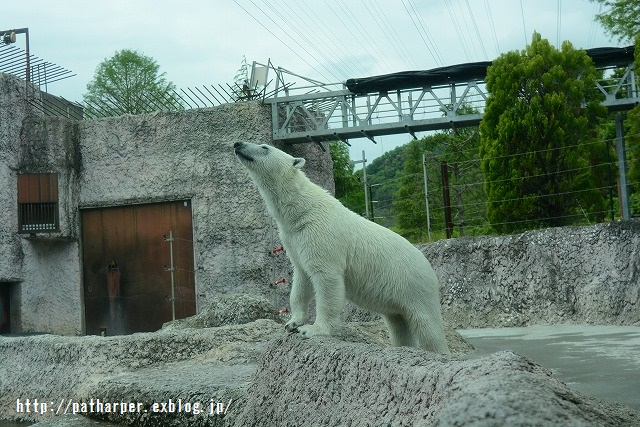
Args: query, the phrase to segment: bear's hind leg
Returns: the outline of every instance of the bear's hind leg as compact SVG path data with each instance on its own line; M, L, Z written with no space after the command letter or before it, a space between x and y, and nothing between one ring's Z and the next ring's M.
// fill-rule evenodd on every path
M408 313L409 322L409 326L413 335L416 339L419 347L425 350L442 354L450 354L444 333L443 323L440 315L432 315L421 313Z
M390 341L392 346L415 346L416 344L409 325L405 319L401 315L395 314L393 315L384 315L382 316L389 331Z

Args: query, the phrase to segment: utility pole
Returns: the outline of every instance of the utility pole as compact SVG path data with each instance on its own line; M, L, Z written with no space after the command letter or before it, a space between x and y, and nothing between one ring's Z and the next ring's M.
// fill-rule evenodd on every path
M363 167L363 182L364 186L365 206L366 218L371 220L369 212L369 203L368 190L366 172L366 161L365 150L362 150L362 160L356 161L352 161L353 164L357 164L362 163Z
M450 194L448 178L448 166L446 161L442 161L441 165L441 169L443 188L443 195L445 215L446 229L446 234L447 238L452 238L453 229L454 225L453 224L450 199Z
M428 236L428 240L431 241L431 233L430 214L428 196L427 172L426 165L426 156L424 152L422 155L423 170L424 180L425 202L426 206L427 226Z

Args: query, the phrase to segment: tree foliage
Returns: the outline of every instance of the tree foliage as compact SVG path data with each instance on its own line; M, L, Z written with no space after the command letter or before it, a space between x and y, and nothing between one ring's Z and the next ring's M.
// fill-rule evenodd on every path
M594 88L597 74L593 63L584 51L574 49L570 42L565 41L560 52L535 32L531 43L521 52L514 51L503 54L488 68L486 81L489 94L481 127L481 144L482 168L485 174L485 191L488 199L487 216L493 227L500 232L513 232L541 226L557 226L569 223L572 216L580 212L602 211L604 206L602 194L596 188L593 171L589 166L599 155L593 143L596 139L599 119L606 113Z
M175 85L168 81L155 60L136 51L127 49L123 49L115 53L113 57L106 59L98 65L94 78L87 86L87 91L84 95L85 111L89 116L104 116L126 114L138 114L167 109L174 110L183 108L178 99L174 94Z
M393 210L396 215L396 226L399 233L411 241L426 241L429 232L426 211L426 202L424 189L423 160L422 153L440 151L446 136L443 132L410 142L405 146L405 159L403 169L403 175L400 181L400 186L394 196ZM441 185L432 185L429 191L429 201L431 206L429 220L443 223L443 209L435 209L435 206L442 206L442 198ZM427 174L432 184L435 182L430 178L439 177L439 170L430 167Z
M626 141L629 166L629 180L632 185L632 189L640 193L640 105L636 105L627 115L628 129ZM634 57L635 55L635 71L640 76L640 34L636 37Z
M592 0L607 9L604 12L597 14L595 19L603 26L605 30L611 37L615 37L620 41L633 41L640 32L640 2L637 0Z
M333 166L333 173L335 185L335 197L339 199L355 189L359 186L358 180L354 172L354 166L351 162L347 145L341 141L332 141L329 145Z
M333 166L333 172L335 187L335 197L341 201L346 207L359 214L364 215L364 195L363 188L359 179L359 174L354 174L354 166L351 162L347 145L341 141L332 141L329 145Z
M483 177L479 165L479 133L477 128L471 127L455 130L443 131L409 143L406 147L403 175L393 205L396 216L396 226L399 233L413 241L423 241L427 238L428 224L426 216L426 206L422 157L425 152L429 207L429 223L434 233L441 237L446 229L442 177L442 165L445 161L448 166L448 176L451 208L455 234L461 236L478 233L484 230L486 217L483 209L485 198L481 184ZM460 112L469 114L478 112L468 108L461 108Z

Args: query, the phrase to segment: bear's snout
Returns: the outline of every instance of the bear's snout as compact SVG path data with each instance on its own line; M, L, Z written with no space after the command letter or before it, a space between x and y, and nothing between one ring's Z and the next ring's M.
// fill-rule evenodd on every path
M234 143L234 151L236 155L237 156L242 160L249 161L247 162L251 162L254 160L252 156L247 152L248 144L241 142L238 142Z

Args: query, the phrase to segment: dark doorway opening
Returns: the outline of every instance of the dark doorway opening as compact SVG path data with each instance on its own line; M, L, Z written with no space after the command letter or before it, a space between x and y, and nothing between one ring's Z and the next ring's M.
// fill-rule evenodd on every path
M6 283L0 283L0 334L7 334L11 333L11 311L10 298L11 300L10 284Z

